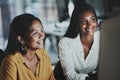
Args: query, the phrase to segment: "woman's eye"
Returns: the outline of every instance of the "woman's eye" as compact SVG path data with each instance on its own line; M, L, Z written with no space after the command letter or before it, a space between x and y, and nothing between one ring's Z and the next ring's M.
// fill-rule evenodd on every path
M80 23L83 24L87 24L87 21L85 20L80 20Z
M97 18L93 17L91 19L92 22L96 21L96 19Z
M37 30L30 33L31 38L32 36L35 37L39 37L43 32L44 34L44 29L40 29L42 30Z
M38 32L35 32L31 35L34 36L38 36Z

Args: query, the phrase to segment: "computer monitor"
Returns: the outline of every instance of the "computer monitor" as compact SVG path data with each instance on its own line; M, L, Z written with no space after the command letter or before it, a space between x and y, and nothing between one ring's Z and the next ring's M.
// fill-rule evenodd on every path
M98 80L120 80L120 15L119 15L117 16L116 16L107 20L104 21L101 25L101 29L100 44L100 56L99 65L98 76Z

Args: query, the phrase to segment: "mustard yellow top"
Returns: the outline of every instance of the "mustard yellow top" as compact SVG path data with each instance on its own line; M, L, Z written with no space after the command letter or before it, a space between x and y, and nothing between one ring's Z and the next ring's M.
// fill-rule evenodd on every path
M44 50L46 49L40 49L36 51L36 55L37 55L40 61L39 61L37 65L36 72L35 74L26 66L23 60L22 54L18 52L14 53L16 54L11 54L7 56L6 56L1 65L0 70L0 80L55 80L54 77L50 61L50 59L46 51Z

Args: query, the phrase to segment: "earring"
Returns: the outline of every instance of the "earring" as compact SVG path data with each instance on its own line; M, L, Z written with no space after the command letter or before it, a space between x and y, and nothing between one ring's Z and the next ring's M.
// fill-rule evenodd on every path
M24 52L26 52L26 45L24 44L21 45L21 50Z

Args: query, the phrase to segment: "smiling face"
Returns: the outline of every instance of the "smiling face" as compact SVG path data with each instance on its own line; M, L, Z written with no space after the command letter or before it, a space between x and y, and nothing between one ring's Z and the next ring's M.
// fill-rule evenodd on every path
M87 11L83 13L81 17L80 15L80 32L82 36L93 36L96 29L98 25L97 19L95 15L92 11Z
M43 48L43 43L45 35L43 32L42 26L40 22L38 20L34 20L30 29L28 33L27 34L25 41L25 43L28 49L37 50L35 49Z

